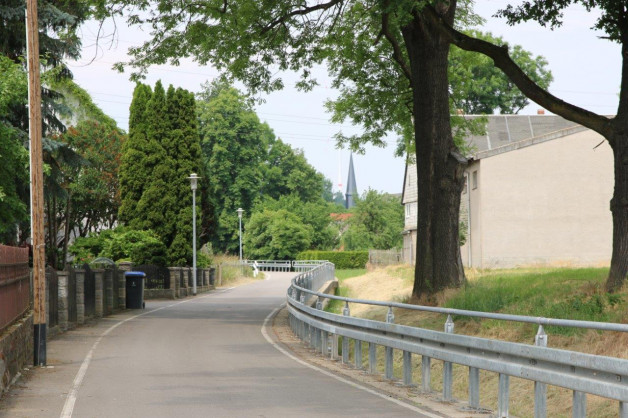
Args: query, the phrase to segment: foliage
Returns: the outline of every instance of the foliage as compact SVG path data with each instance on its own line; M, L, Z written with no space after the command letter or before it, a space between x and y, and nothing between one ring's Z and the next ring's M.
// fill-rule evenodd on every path
M369 259L369 255L368 251L305 251L298 254L296 259L301 260L327 260L334 264L337 269L364 269Z
M166 253L166 246L162 243L154 232L128 229L129 228L120 227L113 230L104 230L98 234L94 234L83 238L77 238L73 244L69 247L70 253L74 255L75 259L82 262L90 260L97 257L106 257L118 261L130 261L136 264L154 264L163 266L167 265Z
M190 265L192 260L192 251L190 239L192 235L192 195L188 178L193 173L198 173L201 166L201 150L197 128L194 96L188 91L170 86L166 92L159 80L153 91L147 86L139 84L135 88L129 124L129 139L124 147L120 170L121 205L119 212L120 219L133 229L153 230L168 249L167 258L169 264L175 266Z
M28 181L28 153L22 143L23 138L19 131L12 126L6 119L13 107L19 105L23 105L27 92L26 76L22 68L5 57L0 56L0 114L0 242L15 244L16 228L19 222L27 221L27 204L22 200L20 190Z
M209 201L208 220L212 223L206 226L205 233L211 238L213 246L221 251L237 253L238 248L238 218L236 210L241 207L244 211L243 224L249 216L262 186L262 173L260 168L265 158L266 151L272 132L266 124L262 124L251 108L247 99L235 89L227 85L216 82L212 84L206 84L197 104L201 143L206 173L211 173L208 183L208 197Z
M306 2L237 0L226 3L216 0L198 7L158 0L112 0L98 2L102 15L119 13L131 9L128 22L150 27L156 36L130 51L134 58L130 64L142 73L151 63L178 62L181 56L191 56L203 64L210 64L244 83L253 93L268 92L282 88L281 71L300 71L301 79L296 86L306 90L315 86L311 70L316 64L326 63L334 80L334 87L341 88L341 98L330 106L334 112L333 121L338 122L348 117L366 129L364 135L347 137L337 134L338 141L349 143L352 149L360 149L365 142L384 145L383 137L391 131L396 132L410 146L417 140L423 143L415 149L424 160L418 166L432 168L421 171L417 181L431 194L419 203L423 223L449 224L449 230L438 231L438 238L433 237L438 228L418 228L422 236L417 239L417 294L463 283L464 275L458 253L458 224L459 196L462 185L462 166L467 162L457 149L451 133L447 65L448 41L441 39L435 25L428 25L423 14L432 10L440 19L452 24L459 3L458 23L465 25L478 20L470 11L472 1L464 0L443 5L441 1L335 0L313 4Z
M324 177L307 162L302 150L294 149L289 145L284 143L279 139L270 138L270 146L262 168L263 183L262 190L262 195L277 199L281 196L288 195L294 195L306 202L317 200L321 198L324 185Z
M321 198L314 199L311 201L305 201L296 194L280 196L277 200L268 198L265 199L253 209L254 213L259 211L268 210L274 211L283 210L290 212L298 216L302 224L311 226L310 249L329 250L334 248L338 242L339 231L332 221L329 214L336 210L335 205L326 202Z
M369 189L362 199L358 199L356 205L350 212L353 216L349 220L349 226L342 236L342 241L346 250L388 249L401 247L403 238L401 234L404 226L404 218L403 207L398 197Z
M123 146L119 172L121 203L119 211L119 219L123 222L128 222L137 217L137 204L141 198L145 180L149 177L150 172L146 164L147 132L147 122L145 118L146 106L152 94L151 87L139 83L134 89L132 102L130 106L129 129L128 139Z
M205 90L199 94L198 114L205 168L208 178L207 190L209 205L204 210L204 234L209 235L214 247L221 251L237 253L239 221L236 210L241 207L244 211L243 225L247 225L247 219L255 213L267 209L275 210L284 209L299 216L302 223L313 226L314 236L309 238L311 246L330 248L334 245L336 233L329 229L327 205L323 202L324 178L306 160L303 153L278 139L265 123L261 123L251 107L251 102L245 95L222 81L204 85Z
M247 223L243 239L246 258L255 259L288 260L295 259L297 254L310 246L312 233L312 227L303 223L298 216L285 210L281 209L276 211L266 210L254 213Z
M71 193L71 228L77 228L80 236L86 236L88 232L97 230L101 228L112 228L116 222L120 201L118 174L122 148L126 137L113 125L100 123L95 121L83 121L75 127L71 127L59 138L79 153L87 163L70 174L69 192Z

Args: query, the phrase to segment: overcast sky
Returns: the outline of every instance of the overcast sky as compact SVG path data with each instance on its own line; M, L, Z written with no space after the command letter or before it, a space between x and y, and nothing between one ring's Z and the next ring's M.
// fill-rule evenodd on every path
M533 23L509 27L502 20L491 17L498 9L508 4L508 0L477 0L476 12L488 20L483 30L502 37L511 44L518 44L534 54L545 56L555 79L549 90L564 100L592 111L610 115L616 112L620 82L621 58L619 46L599 38L600 34L591 30L597 14L587 12L581 7L572 7L565 15L565 25L553 31ZM294 147L302 149L309 162L334 183L336 190L341 182L343 191L346 186L349 151L336 149L333 135L340 130L347 135L360 131L348 122L342 125L331 124L323 105L327 99L336 97L337 92L329 87L329 79L321 67L318 78L321 85L308 93L298 92L292 87L296 78L289 73L284 77L286 89L264 97L266 102L256 107L259 117L270 125L277 136ZM120 27L122 22L118 21L117 45L110 46L101 40L99 49L94 46L94 24L83 26L83 58L69 65L77 82L91 94L95 102L124 129L128 128L128 110L134 86L128 79L128 74L120 74L110 68L115 62L127 60L127 48L140 43L147 35L138 29ZM400 193L403 182L404 160L393 156L396 138L391 135L388 148L367 147L365 155L353 155L358 190L361 194L369 188L390 193ZM201 84L216 77L219 73L211 67L197 65L192 62L183 62L179 67L159 66L151 67L145 81L152 86L159 78L166 87L170 84L197 92ZM535 114L539 106L533 103L520 114Z

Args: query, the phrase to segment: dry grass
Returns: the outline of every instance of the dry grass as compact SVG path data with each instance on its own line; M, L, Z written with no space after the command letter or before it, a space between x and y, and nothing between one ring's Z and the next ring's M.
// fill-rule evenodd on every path
M361 276L347 279L342 283L350 297L375 300L404 302L409 301L412 287L412 268L395 266L376 270ZM624 333L585 331L570 335L554 335L549 331L549 346L611 357L628 358L628 335ZM454 332L462 334L522 343L531 344L536 330L531 324L514 324L492 321L458 320ZM534 385L532 381L510 377L510 413L519 417L533 417ZM466 272L470 283L489 281L497 277L515 280L531 275L554 274L558 269L544 268L482 271L473 270ZM425 328L442 330L445 319L443 315L407 310L395 309L395 322ZM566 417L571 415L572 391L550 386L548 390L548 417ZM558 278L565 294L586 299L601 292L599 283L593 281L577 281L567 270L566 279ZM498 374L481 371L481 405L494 411L497 406ZM590 395L587 399L587 415L594 417L618 417L618 402ZM468 368L454 364L454 396L458 399L467 400ZM385 321L387 308L350 304L351 315ZM431 388L436 391L442 390L442 362L433 360L431 368ZM626 302L628 294L625 288L620 295L624 300L610 309L614 320L626 322ZM442 305L464 290L448 290L437 295L430 300L430 304ZM418 383L421 379L421 362L416 356L413 360L413 380ZM401 353L395 352L395 376L400 377L402 364ZM384 347L378 347L378 370L384 372ZM363 365L367 368L368 356L366 344L363 344ZM555 302L550 297L549 304L562 302L559 295ZM534 283L543 292L543 284ZM516 312L524 315L528 312Z

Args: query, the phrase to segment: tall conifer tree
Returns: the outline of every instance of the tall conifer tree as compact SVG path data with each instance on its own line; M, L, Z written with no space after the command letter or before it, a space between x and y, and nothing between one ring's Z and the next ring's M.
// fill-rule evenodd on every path
M124 143L119 174L121 201L119 216L120 221L129 224L137 217L137 205L143 193L145 184L150 175L146 162L148 146L146 112L147 105L153 93L148 85L137 83L130 108L129 127L129 139Z

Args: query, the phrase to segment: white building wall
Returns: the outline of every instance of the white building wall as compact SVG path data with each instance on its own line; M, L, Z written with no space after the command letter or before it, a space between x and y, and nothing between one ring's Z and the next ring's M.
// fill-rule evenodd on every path
M492 268L539 264L546 265L607 265L610 261L612 246L612 220L609 206L614 183L612 150L602 137L590 129L560 138L481 159L469 167L470 175L476 169L478 173L477 189L471 191L471 244L472 266L483 268Z

